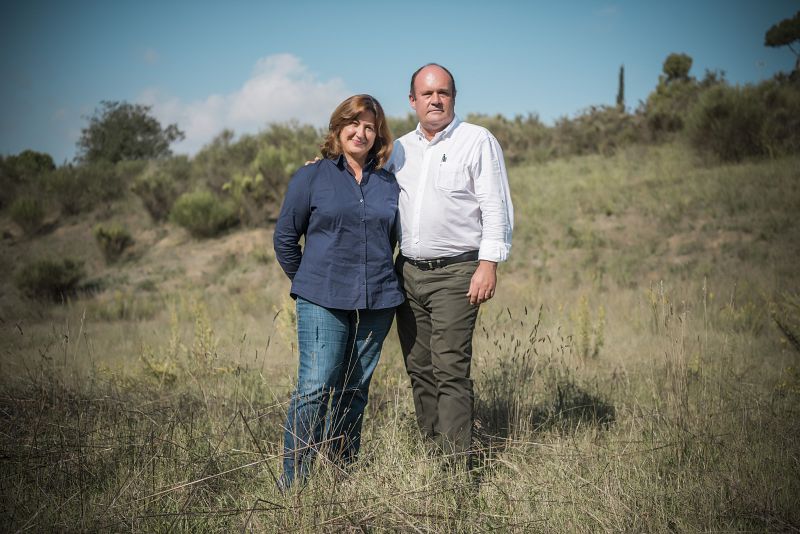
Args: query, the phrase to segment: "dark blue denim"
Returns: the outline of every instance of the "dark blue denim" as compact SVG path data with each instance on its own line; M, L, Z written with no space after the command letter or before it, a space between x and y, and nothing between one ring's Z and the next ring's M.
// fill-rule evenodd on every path
M290 402L285 430L282 486L287 489L297 480L305 479L316 455L322 451L339 466L344 466L355 460L359 449L364 410L367 404L370 381L379 359L383 342L390 328L394 314L394 308L379 310L340 310L321 307L298 296L296 303L299 357L298 383Z

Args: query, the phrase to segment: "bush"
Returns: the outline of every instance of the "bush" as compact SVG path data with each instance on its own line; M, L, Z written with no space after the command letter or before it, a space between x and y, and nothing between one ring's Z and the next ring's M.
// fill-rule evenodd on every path
M684 129L687 110L696 102L701 89L695 79L678 79L668 84L662 79L654 90L637 111L644 119L650 139L657 142L665 140L672 134Z
M773 157L794 153L800 150L800 88L794 84L770 80L755 86L731 87L727 85L717 85L702 94L698 103L692 110L687 125L687 133L693 145L699 149L711 153L723 161L740 161L748 157L769 156Z
M45 213L44 208L40 200L31 196L26 196L15 199L10 208L10 215L13 221L17 224L29 235L35 234L41 227Z
M752 92L736 87L720 85L704 93L692 113L687 129L687 133L694 146L702 150L710 151L723 160L730 161L738 161L748 156L763 155L763 146L760 139L762 126L764 122L764 109L759 104Z
M215 192L221 192L224 184L231 180L235 174L245 171L254 160L258 150L256 137L249 135L242 136L238 141L234 141L234 132L230 130L224 130L207 145L202 148L192 160L192 177L195 183L203 184Z
M172 209L170 218L175 223L185 228L195 237L213 237L237 223L236 210L232 203L223 201L209 191L202 190L183 194L176 201Z
M127 247L131 245L134 241L130 233L120 223L114 223L107 226L99 224L94 227L93 234L107 262L112 263L116 261L122 254Z
M530 162L541 161L549 158L551 154L551 133L549 128L542 123L537 115L529 114L526 118L518 114L512 121L501 115L490 116L479 114L469 114L466 119L467 121L487 128L497 139L502 149L507 165L514 165L524 162Z
M393 139L397 139L402 136L415 130L418 124L418 119L416 115L412 113L408 113L405 117L387 117L387 123L391 132ZM468 121L473 122L468 117Z
M50 154L26 150L16 155L12 155L4 158L0 156L0 207L8 206L13 200L20 186L33 184L35 180L55 169L55 165Z
M69 258L65 258L59 261L46 259L35 261L22 267L17 273L15 282L18 288L27 296L33 298L49 298L55 301L61 300L75 291L80 281L84 276L83 263Z
M126 190L125 182L136 169L141 169L141 163L134 163L139 167L132 167L128 165L116 166L106 161L76 166L69 165L58 168L49 176L47 183L49 191L59 203L64 214L73 215L92 210L100 203L109 201L123 196Z
M188 159L184 156L179 156L154 165L134 181L132 191L140 197L148 212L156 223L167 219L174 203L180 194L184 192L187 186L191 169Z
M271 124L268 129L252 139L245 138L236 145L253 142L256 150L248 166L242 170L230 173L230 177L220 188L227 193L235 204L239 220L245 224L254 225L262 224L278 213L290 179L294 172L308 160L319 154L319 147L322 137L321 132L311 126L291 122L284 124Z
M166 220L174 203L178 196L177 188L173 179L167 174L160 172L144 175L135 181L132 187L132 191L140 197L147 211L155 222Z
M551 145L553 155L558 156L593 154L611 155L620 147L630 144L636 140L638 128L635 117L614 106L592 106L571 119L563 118L557 121L553 130Z

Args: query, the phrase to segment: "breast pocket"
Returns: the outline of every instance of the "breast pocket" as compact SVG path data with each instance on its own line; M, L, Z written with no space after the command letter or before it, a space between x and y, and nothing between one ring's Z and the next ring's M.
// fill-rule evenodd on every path
M463 191L468 189L469 177L466 166L456 163L442 162L439 166L435 182L438 189L445 191Z

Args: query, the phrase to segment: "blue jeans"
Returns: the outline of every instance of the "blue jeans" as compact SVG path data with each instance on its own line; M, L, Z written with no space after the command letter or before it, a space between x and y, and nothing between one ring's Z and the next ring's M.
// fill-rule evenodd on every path
M296 302L299 358L298 380L297 387L291 398L285 430L282 486L289 487L297 479L303 480L308 474L314 457L323 449L337 465L345 465L355 460L360 444L361 427L371 378L379 359L382 345L393 320L394 308L379 310L341 310L325 308L298 297Z

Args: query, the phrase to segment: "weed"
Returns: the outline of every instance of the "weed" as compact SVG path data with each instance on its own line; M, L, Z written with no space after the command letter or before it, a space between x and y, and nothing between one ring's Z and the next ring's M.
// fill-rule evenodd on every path
M65 258L59 261L47 259L38 260L30 263L18 270L15 278L17 286L25 295L34 298L48 298L56 302L61 301L74 293L84 275L83 263L69 258Z
M592 317L588 298L585 294L580 300L577 311L573 320L577 325L577 349L582 358L594 358L598 357L604 344L605 310L602 306L598 306L596 314L596 319Z
M140 321L152 319L159 312L161 303L158 299L147 296L141 296L132 290L114 290L111 294L98 297L87 306L87 311L91 317L103 321Z
M120 258L125 249L134 243L133 238L128 230L119 223L113 223L109 225L98 224L94 227L93 232L96 241L108 263L114 263Z
M14 222L22 228L25 233L32 235L36 233L40 230L45 214L44 207L42 201L37 198L29 196L23 196L15 199L9 209L10 216Z

